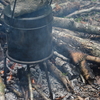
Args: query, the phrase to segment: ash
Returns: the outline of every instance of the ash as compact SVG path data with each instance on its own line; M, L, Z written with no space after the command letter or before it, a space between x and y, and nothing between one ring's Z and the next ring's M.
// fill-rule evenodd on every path
M45 95L45 96L49 97L49 92L48 85L46 77L46 73L45 72L44 67L38 64L36 65L31 65L30 67L31 73L31 77L32 81L34 78L35 83L33 84L37 85L37 86ZM18 91L22 92L22 89L20 87L19 81L21 81L20 83L22 84L25 89L26 86L28 91L28 87L27 78L25 75L26 73L26 71L24 75L24 73L25 69L27 72L26 65L17 64L16 62L16 66L15 64L13 71L14 72L16 73L13 73L13 78L8 82L7 80L7 84L10 86L11 86ZM71 95L71 94L67 92L65 87L63 86L62 82L61 82L58 80L57 79L52 73L48 72L50 80L52 90L53 94L53 97L54 99L57 98L64 96L67 94L67 97ZM8 89L6 89L6 95L5 93L6 100L24 100L24 98L23 97L19 97L17 94L12 91L11 91ZM33 91L34 97L37 100L43 100L39 94L36 90ZM12 62L7 59L7 67L11 68L10 67L15 63L13 62ZM4 70L3 69L3 61L0 62L1 63L0 66L0 71ZM7 76L8 74L7 78L9 78L10 73L9 70L8 71Z
M35 79L36 83L41 85L41 89L45 94L48 98L49 96L49 92L48 85L45 72L42 67L42 71L40 68L41 68L38 64L37 66L34 67L36 68L31 68L31 73L33 78L34 76L34 81ZM65 88L59 80L57 80L57 79L52 73L52 76L50 72L48 73L49 75L50 81L53 94L54 98L57 98L61 96L61 97L67 94L67 92Z
M66 73L67 71L70 73L65 76L68 78L69 78L71 83L74 88L75 93L73 94L67 91L62 82L57 79L52 72L48 71L49 76L52 90L54 100L58 100L56 98L59 100L60 97L65 97L60 100L77 100L77 96L80 96L84 98L93 98L88 100L99 100L95 98L96 96L99 97L100 85L95 84L91 85L87 84L87 85L83 82L79 76L78 72L75 69L73 65L73 69L68 63L66 59L66 63L65 65L63 61L61 64L61 66L56 65L56 67L57 67L61 70L62 63L65 70L66 68ZM11 72L13 76L11 80L9 82L7 79L7 84L10 87L12 87L12 90L7 88L5 91L5 94L6 100L28 100L29 97L27 96L29 95L28 88L27 69L27 67L28 66L15 63L14 68L15 69L9 70L7 72L7 78L8 80L9 79ZM49 92L48 85L44 68L43 64L38 64L34 65L30 65L31 75L31 80L34 80L34 83L31 83L37 86L39 90L41 90L49 99ZM33 90L34 100L44 100L37 91L33 88ZM7 59L7 67L11 68L14 63L15 62L12 62ZM3 69L3 61L1 61L0 64L0 71L4 70ZM55 57L56 62L62 61L61 58L55 56L54 59ZM19 94L20 93L23 95L19 96ZM3 75L4 74L0 75L3 76ZM17 92L14 91L16 90ZM74 74L74 78L73 76ZM75 71L72 71L73 70Z

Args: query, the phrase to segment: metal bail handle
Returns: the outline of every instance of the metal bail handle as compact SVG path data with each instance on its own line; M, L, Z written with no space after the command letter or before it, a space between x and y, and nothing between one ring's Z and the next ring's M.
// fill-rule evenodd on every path
M12 14L12 16L10 17L14 18L14 13L16 5L17 0L15 0L14 3Z
M53 0L49 0L49 5L51 5L52 1Z

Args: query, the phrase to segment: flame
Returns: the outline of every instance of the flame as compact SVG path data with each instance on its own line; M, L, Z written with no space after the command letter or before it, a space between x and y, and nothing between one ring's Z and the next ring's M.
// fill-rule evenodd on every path
M10 63L10 60L7 60L7 63Z
M33 85L35 82L35 80L33 78L31 82L32 82Z
M4 71L1 71L0 74L4 74Z
M35 88L32 88L32 90L35 90Z
M11 67L11 69L15 69L14 68L16 64L15 62Z
M17 65L20 67L22 67L22 65L20 64Z
M8 81L10 81L12 78L12 73L7 80Z

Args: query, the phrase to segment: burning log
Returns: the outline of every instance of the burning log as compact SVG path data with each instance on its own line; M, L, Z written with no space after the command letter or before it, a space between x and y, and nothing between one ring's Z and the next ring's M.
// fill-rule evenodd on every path
M0 77L0 100L5 100L5 86L2 80L1 75Z
M73 20L65 18L61 18L55 17L54 18L53 26L67 29L78 31L82 32L86 32L90 34L99 34L100 36L100 27L90 25L86 24L84 24L76 22Z
M74 90L70 82L67 78L68 77L64 76L62 72L56 67L54 66L56 65L52 64L49 60L47 63L52 73L53 72L54 73L56 77L62 81L65 86L67 90L67 91L72 92L74 92ZM69 88L70 86L71 90ZM68 88L68 86L69 86L69 87Z

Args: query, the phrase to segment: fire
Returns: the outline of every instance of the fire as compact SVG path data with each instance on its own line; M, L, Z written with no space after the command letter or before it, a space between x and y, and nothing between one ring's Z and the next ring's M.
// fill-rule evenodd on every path
M7 64L10 63L10 60L7 60Z
M7 80L8 81L10 81L12 78L12 73Z
M20 65L19 63L18 66L22 67L21 63Z
M33 85L35 82L35 80L33 78L31 82L32 82Z
M14 68L16 64L15 62L11 67L11 69L15 69Z
M1 71L0 74L4 74L4 71Z

